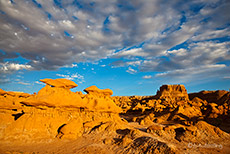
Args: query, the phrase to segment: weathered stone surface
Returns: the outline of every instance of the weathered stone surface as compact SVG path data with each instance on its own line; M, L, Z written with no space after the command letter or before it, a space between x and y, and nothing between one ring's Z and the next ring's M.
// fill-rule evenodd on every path
M81 118L77 117L79 118L75 118L70 121L66 124L63 124L63 125L59 127L58 132L58 133L57 137L59 138L63 138L74 139L82 135L83 133L83 122L82 118Z
M174 154L175 152L175 150L167 145L166 143L162 142L159 141L150 137L145 136L137 138L126 147L125 150L121 151L118 152L123 153L138 154L145 153L151 153Z
M84 103L81 97L68 89L60 87L51 87L48 85L47 85L39 91L38 94L33 96L28 99L21 102L23 104L30 106L42 106L55 107L59 107L63 106L64 107L76 107L80 108L81 107L85 108L86 107L86 103Z
M230 92L223 90L218 90L216 91L202 91L197 93L193 93L189 94L189 98L192 100L193 98L197 97L208 102L209 103L216 103L220 105L225 104L223 103L227 103L230 104Z
M50 80L46 79L47 85L36 94L32 95L21 93L6 92L2 90L0 92L0 121L0 139L5 140L29 140L46 139L50 138L73 139L77 138L83 134L88 128L83 126L84 123L93 121L96 119L100 121L100 129L103 130L108 127L105 123L111 122L110 125L116 125L113 123L123 123L118 114L121 110L110 98L107 91L102 91L101 95L89 95L91 94L84 95L81 93L75 93L69 90L71 87L75 87L73 83L66 80Z
M187 141L190 142L196 143L198 142L203 144L205 143L207 144L222 140L230 141L230 135L227 133L223 131L217 127L211 125L204 121L198 121L194 126L186 127L184 132L181 136L181 140Z
M61 79L51 80L47 79L45 80L47 84L47 85L39 91L37 95L31 96L31 97L27 99L22 101L21 103L28 106L35 106L40 107L38 106L57 107L68 107L79 108L83 108L87 110L93 110L109 112L121 112L121 109L111 100L110 96L113 92L109 89L108 89L103 90L99 89L95 86L87 88L88 94L86 95L81 94L83 93L75 93L69 90L74 85L71 80L71 82L67 82L68 80L66 79L61 80L65 82L60 82L60 80ZM51 85L55 85L53 87L49 86ZM61 83L60 85L59 82Z
M53 87L65 88L70 89L77 87L78 85L74 82L70 80L66 79L41 79L43 80L39 80L42 82Z
M109 89L101 89L97 88L94 84L94 86L91 86L83 90L88 94L93 95L111 96L113 93L113 91Z
M179 108L177 112L177 114L181 114L187 117L188 118L190 118L202 116L202 112L201 112L199 107L191 106L186 104L184 105L179 106Z
M157 93L156 98L159 99L163 99L167 101L188 101L189 99L187 92L187 91L184 86L185 85L164 85L162 86L161 86L159 91L157 91Z
M33 96L34 95L26 94L28 93L18 92L7 92L1 89L0 90L0 108L5 109L17 109L21 108L22 104L20 102L25 100Z

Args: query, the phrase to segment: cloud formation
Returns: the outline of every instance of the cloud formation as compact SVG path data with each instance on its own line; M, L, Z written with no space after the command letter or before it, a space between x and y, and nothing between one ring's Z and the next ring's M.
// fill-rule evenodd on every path
M0 63L0 74L9 74L15 71L26 69L27 70L31 70L34 68L30 65L21 64L13 63L6 62L4 63Z
M222 76L224 71L229 71L229 68L225 67L227 66L223 64L218 64L220 65L206 65L198 67L192 67L184 69L179 69L165 72L156 74L155 77L165 78L169 81L177 83L184 83L194 81L203 81L204 79L210 79L217 78ZM208 78L207 77L208 75Z
M174 76L175 73L186 72L190 73L196 70L203 70L202 74L210 71L209 67L214 67L213 74L217 70L221 70L230 66L225 62L230 60L230 1L224 0L185 1L181 0L164 2L160 0L142 0L130 1L114 0L108 1L72 0L44 1L40 0L26 1L28 0L14 1L0 0L0 58L1 66L0 70L2 74L12 73L17 70L23 69L32 70L51 70L63 67L77 67L76 63L83 62L92 62L107 58L118 59L110 65L117 67L127 67L127 72L132 74L138 71L145 72L158 72L157 77ZM5 63L4 59L13 59L18 57L20 56L29 62L23 64L9 63Z
M30 65L23 64L11 63L7 62L3 63L0 62L0 83L8 83L10 81L9 77L7 77L8 75L20 70L31 70L34 68Z
M153 77L150 75L146 75L141 78L145 79L151 79Z
M137 73L137 70L134 69L130 67L127 68L129 69L125 71L129 73L129 74L133 74Z

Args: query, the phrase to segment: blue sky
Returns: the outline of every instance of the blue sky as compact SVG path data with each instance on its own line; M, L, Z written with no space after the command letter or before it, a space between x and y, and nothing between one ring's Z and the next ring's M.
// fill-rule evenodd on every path
M163 84L184 84L189 92L222 89L227 91L230 87L230 0L193 0L189 1L179 0L137 0L133 1L113 0L108 1L104 0L50 0L46 1L40 0L0 0L0 88L9 91L21 91L31 93L39 91L44 86L38 79L51 78L66 78L75 81L79 86L72 91L80 91L92 85L96 85L100 88L109 88L113 90L115 95L154 95L159 87Z

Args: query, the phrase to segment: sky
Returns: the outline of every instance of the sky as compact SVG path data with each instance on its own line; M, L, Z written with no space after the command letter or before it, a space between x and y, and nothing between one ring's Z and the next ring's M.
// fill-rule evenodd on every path
M21 91L29 93L37 92L45 85L38 80L48 78L67 78L79 84L73 91L81 91L90 86L95 85L102 89L109 88L113 90L114 94L119 96L136 95L155 95L160 86L164 84L184 84L188 92L197 92L203 90L229 90L230 86L230 0L224 0L111 0L42 0L0 0L0 88L7 91Z

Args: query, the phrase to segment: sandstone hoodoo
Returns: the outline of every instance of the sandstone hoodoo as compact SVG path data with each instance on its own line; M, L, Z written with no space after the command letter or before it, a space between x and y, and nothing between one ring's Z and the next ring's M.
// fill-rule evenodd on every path
M230 131L229 100L230 92L224 91L204 91L197 93L189 94L183 85L162 85L155 96L111 96L114 92L109 89L100 89L95 86L90 86L84 90L87 94L80 92L73 92L69 90L78 86L75 82L65 79L44 79L40 81L46 84L39 92L32 95L20 92L8 92L0 89L0 153L29 153L27 154L40 153L81 154L85 153L122 154L131 153L135 154L150 153L163 153L167 154L184 153L229 153L230 149Z
M93 95L107 96L111 96L113 93L113 91L109 89L100 89L95 86L91 86L83 90L88 94Z
M100 89L95 86L92 86L85 89L83 90L88 94L83 97L83 100L86 101L87 105L87 108L93 108L93 109L98 111L99 110L104 111L106 112L111 111L119 113L122 111L121 108L116 105L112 100L110 96L113 94L113 91L109 89Z
M106 123L110 121L114 123L121 121L118 115L121 109L117 106L114 103L110 98L107 91L96 89L102 93L99 95L91 97L91 94L83 95L70 91L71 88L77 87L77 85L72 81L65 79L45 79L40 81L48 84L35 95L25 95L11 92L11 93L1 90L1 98L0 96L1 104L1 126L0 131L1 133L0 138L3 140L7 140L11 139L22 140L55 138L56 137L61 138L65 137L74 138L81 136L82 133L96 125L92 125L86 129L83 126L84 123L97 120L98 124ZM112 92L110 89L110 95ZM7 110L3 110L6 108L7 106Z
M106 89L102 90L94 86L89 87L83 90L87 92L87 95L72 92L70 89L77 87L77 84L72 81L65 79L42 79L44 80L39 80L47 84L46 86L39 91L37 95L32 96L29 98L21 102L21 103L25 105L41 107L41 106L56 107L63 107L84 108L85 110L89 110L93 111L96 110L98 111L115 112L119 113L121 110L110 98L110 97L113 93L111 89Z

